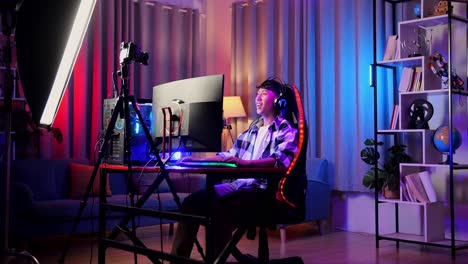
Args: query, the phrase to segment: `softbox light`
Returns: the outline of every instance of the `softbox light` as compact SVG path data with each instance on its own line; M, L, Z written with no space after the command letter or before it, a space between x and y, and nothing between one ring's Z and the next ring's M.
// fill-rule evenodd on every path
M49 128L53 123L72 71L95 6L97 0L26 0L19 6L15 36L17 51L17 66L23 90L34 120L39 126Z

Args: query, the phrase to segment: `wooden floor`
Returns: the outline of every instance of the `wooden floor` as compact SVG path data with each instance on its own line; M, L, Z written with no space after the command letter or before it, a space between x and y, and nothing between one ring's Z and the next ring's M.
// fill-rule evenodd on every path
M287 227L288 240L282 249L279 239L279 231L270 231L269 235L270 257L275 258L282 256L301 256L306 264L311 263L410 263L468 263L468 249L457 251L456 259L452 261L449 249L438 248L405 243L401 243L399 249L395 248L395 243L390 241L381 241L380 248L375 248L375 236L369 234L348 232L337 230L330 230L324 235L319 234L314 224L304 224ZM95 237L80 235L74 238L72 246L67 255L65 263L75 264L92 263L97 263L97 243ZM42 263L56 263L61 252L66 236L44 239L36 239L31 245L30 252ZM139 237L148 247L161 248L159 226L139 228ZM133 263L133 254L114 249L108 249L106 256L106 263L118 264ZM257 241L253 241L243 238L238 247L245 253L256 255ZM163 225L163 248L166 252L170 250L171 243L173 236L168 235L168 225ZM152 263L143 256L138 256L138 263ZM204 235L201 229L199 240L204 244ZM194 249L193 257L200 258ZM123 236L118 240L127 241Z

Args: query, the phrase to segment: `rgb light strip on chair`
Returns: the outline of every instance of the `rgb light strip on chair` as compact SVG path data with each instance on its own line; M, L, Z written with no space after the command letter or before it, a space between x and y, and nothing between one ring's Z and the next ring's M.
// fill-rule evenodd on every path
M289 205L293 207L297 206L287 199L284 193L284 188L287 178L290 174L296 163L301 153L304 142L305 126L304 118L305 118L302 102L300 96L299 91L293 84L292 87L297 105L299 118L299 127L298 125L299 135L298 150L290 165L289 166L285 177L282 178L279 185L279 192L283 201L284 201Z

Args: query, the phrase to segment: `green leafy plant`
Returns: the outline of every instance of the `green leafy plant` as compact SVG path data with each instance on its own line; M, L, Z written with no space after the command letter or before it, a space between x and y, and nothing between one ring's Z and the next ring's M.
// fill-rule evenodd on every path
M374 145L376 140L368 138L364 141L365 148L360 151L361 159L367 164L371 166L364 176L362 183L364 186L370 189L375 189L379 191L385 186L391 191L398 191L400 183L399 174L399 164L404 163L411 162L411 158L405 151L407 146L402 144L397 144L387 149L387 159L384 163L380 162L381 155L380 155L379 151L375 151ZM380 141L376 143L378 148L383 147L384 143ZM375 179L377 175L377 184L376 186ZM377 162L377 171L375 165Z

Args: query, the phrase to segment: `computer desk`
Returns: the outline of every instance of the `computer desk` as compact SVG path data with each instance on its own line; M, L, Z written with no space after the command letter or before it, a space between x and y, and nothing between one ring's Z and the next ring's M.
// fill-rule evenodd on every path
M124 165L102 164L101 169L99 201L100 202L99 219L99 236L98 263L105 263L105 250L109 247L111 247L147 256L154 263L160 263L160 259L172 261L176 260L180 263L224 263L222 262L217 262L213 252L214 244L214 236L212 228L212 220L210 216L199 216L177 213L145 209L141 208L162 181L166 180L176 202L180 206L180 200L176 193L170 178L170 173L197 173L206 175L206 189L214 194L214 186L217 181L224 179L253 178L263 178L271 180L274 182L280 179L286 172L286 168L279 168L267 167L263 168L253 167L228 168L220 167L194 167L166 166L162 169L158 167L142 167L132 166L131 172L158 173L158 177L143 195L142 194L136 203L132 203L132 207L107 204L105 188L107 179L106 173L119 172L128 172L128 166ZM142 241L137 238L134 232L127 228L127 224L131 219L133 215L142 215L167 218L173 220L188 220L205 226L206 230L206 261L202 261L193 259L182 259L171 254L147 248ZM109 236L105 236L106 223L105 214L105 210L114 211L120 211L127 214ZM114 240L122 230L130 239L134 245L119 242ZM211 207L211 203L208 203L207 207Z

